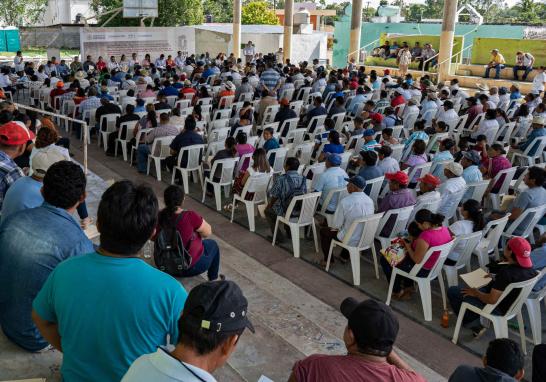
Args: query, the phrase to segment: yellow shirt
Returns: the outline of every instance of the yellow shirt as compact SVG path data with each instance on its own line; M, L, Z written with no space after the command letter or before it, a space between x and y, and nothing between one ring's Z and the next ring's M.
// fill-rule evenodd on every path
M491 55L490 63L491 62L492 62L496 64L496 65L501 64L505 64L505 60L501 53L497 53L497 55Z

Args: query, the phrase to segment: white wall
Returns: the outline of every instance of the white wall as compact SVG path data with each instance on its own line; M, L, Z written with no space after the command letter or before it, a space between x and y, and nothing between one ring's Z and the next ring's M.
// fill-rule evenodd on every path
M291 62L295 64L302 61L307 61L309 62L316 58L319 59L327 59L327 34L322 32L315 32L312 34L296 34L292 36L292 58Z

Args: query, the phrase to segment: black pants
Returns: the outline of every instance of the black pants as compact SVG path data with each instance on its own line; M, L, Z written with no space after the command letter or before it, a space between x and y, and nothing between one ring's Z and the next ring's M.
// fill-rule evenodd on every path
M546 344L539 344L534 347L532 358L532 382L542 382L546 381Z
M319 233L320 231L320 241L323 254L324 258L324 261L327 261L330 247L332 241L337 239L338 230L332 229L329 227L321 227ZM349 252L345 249L343 249L340 256L345 260L349 259Z

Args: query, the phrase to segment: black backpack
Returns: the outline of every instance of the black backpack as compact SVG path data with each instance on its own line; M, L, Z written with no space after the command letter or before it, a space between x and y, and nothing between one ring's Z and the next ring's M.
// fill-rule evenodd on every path
M185 212L182 212L177 218L174 224L174 228L173 231L161 229L154 243L154 260L157 268L164 272L173 276L180 276L192 266L192 259L188 249L189 249L194 238L194 232L186 248L183 243L182 237L176 227L181 220Z
M294 181L289 175L285 175L287 178L289 185L289 190L286 196L282 202L283 211L286 212L293 198L297 196L304 195L306 187L306 179L302 177L301 182L297 187ZM295 217L299 215L301 211L302 202L296 203L292 212L291 217Z

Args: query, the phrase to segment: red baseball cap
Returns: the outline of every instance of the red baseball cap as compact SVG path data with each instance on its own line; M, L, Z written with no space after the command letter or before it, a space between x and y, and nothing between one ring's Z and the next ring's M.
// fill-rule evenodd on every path
M22 123L12 121L0 126L0 144L11 146L15 146L23 144L30 140L32 140L35 138L35 134L27 129Z
M286 98L282 98L279 102L280 105L284 106L288 106L290 105L290 101Z
M409 179L408 175L404 172L400 171L393 173L387 173L385 174L385 178L389 180L393 180L403 185L408 185L409 183Z
M369 115L370 119L374 122L381 123L383 121L383 117L382 114L374 112L370 112Z
M521 267L526 268L532 268L533 266L532 261L530 257L531 250L531 246L529 242L525 239L521 237L512 237L507 244L511 251L515 254L517 262Z
M441 180L437 177L429 173L427 173L427 174L420 178L418 178L419 183L420 182L429 184L436 187L440 185L441 184Z
M384 75L390 75L390 69L385 69L384 71Z

